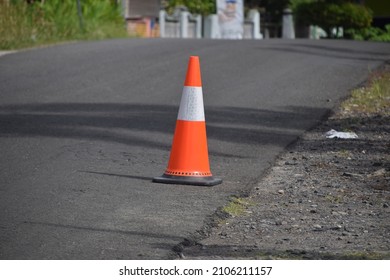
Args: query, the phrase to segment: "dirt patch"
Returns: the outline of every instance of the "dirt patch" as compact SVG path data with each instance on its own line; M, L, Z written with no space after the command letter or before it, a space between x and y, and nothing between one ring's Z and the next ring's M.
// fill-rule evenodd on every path
M240 214L231 213L227 218L221 217L217 225L203 232L203 239L185 243L177 251L181 257L191 259L370 259L390 259L390 120L389 97L387 92L383 98L384 105L380 103L379 110L352 110L363 105L355 106L348 100L325 122L313 130L308 132L294 145L281 155L265 177L257 184L248 197L233 200L233 204L239 202ZM358 135L358 139L327 139L324 134L331 129L339 131L353 131ZM388 64L380 73L389 72Z

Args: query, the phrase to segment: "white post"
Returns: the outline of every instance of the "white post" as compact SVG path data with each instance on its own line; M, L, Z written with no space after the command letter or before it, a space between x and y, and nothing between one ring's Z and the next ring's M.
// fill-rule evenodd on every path
M180 14L180 38L188 38L188 28L189 12L185 11L181 11Z
M218 19L218 15L214 14L213 14L206 17L205 16L204 29L204 37L207 38L215 39L220 38L219 25Z
M251 11L250 9L248 16L249 20L253 23L252 34L252 39L262 39L263 37L260 31L260 14L256 9L252 9Z
M202 16L200 15L196 15L195 18L196 23L195 26L196 30L195 31L195 38L199 38L198 39L202 38Z
M160 10L159 15L159 20L160 36L161 38L165 38L166 34L166 29L165 24L166 18L166 14L165 10Z
M319 37L317 31L317 26L311 25L310 26L310 39L319 39Z
M122 0L122 14L125 19L127 19L129 16L129 1L127 0Z
M286 8L283 12L283 19L282 34L282 38L291 39L295 39L295 33L294 28L293 17L291 9Z

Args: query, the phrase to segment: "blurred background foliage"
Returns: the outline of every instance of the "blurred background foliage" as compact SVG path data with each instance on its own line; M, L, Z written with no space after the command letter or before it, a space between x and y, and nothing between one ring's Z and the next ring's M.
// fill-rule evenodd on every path
M325 30L330 37L339 35L337 34L333 34L332 29L341 27L345 30L354 29L363 29L371 26L372 18L372 11L362 5L355 4L347 1L333 0L329 1L305 1L295 5L294 10L296 21L297 24L306 25L315 25L320 27Z
M0 49L6 49L21 48L61 41L128 37L122 9L122 0L0 0ZM280 29L283 11L287 6L293 10L296 27L314 25L324 28L329 38L341 36L331 31L342 26L344 38L358 40L390 41L390 25L378 27L372 27L373 16L378 14L382 17L390 17L390 0L363 0L367 5L358 4L359 0L245 0L245 11L256 9L260 11L263 23ZM204 16L216 13L216 0L162 0L160 4L172 14L176 6L185 6L191 13L200 14ZM374 13L368 6L374 9Z
M127 34L123 17L121 14L121 7L116 1L108 0L80 0L80 13L78 13L78 0L43 0L39 1L13 0L0 0L0 49L5 49L20 48L66 40L95 39L125 37Z
M162 4L164 8L169 12L167 13L171 13L174 11L175 7L182 6L183 6L187 7L190 12L196 14L207 15L212 14L216 12L216 0L165 0L167 1L162 1Z
M245 0L245 10L256 9L260 11L264 22L269 25L273 26L280 27L284 8L290 7L293 10L296 26L305 26L314 25L323 29L327 34L328 38L338 38L342 35L332 30L341 28L344 30L342 36L347 39L385 41L390 41L389 26L381 28L371 26L373 19L373 11L367 5L363 5L357 0ZM171 14L177 6L185 6L192 13L206 15L216 13L216 0L164 0L163 5ZM386 15L390 17L390 0L365 0L364 2L375 8L375 13L381 16Z

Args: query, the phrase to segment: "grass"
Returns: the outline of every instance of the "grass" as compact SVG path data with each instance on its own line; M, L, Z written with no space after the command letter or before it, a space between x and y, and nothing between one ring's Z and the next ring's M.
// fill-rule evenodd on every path
M287 250L283 252L257 252L255 258L258 259L264 259L287 260L334 260L390 260L390 253L377 252L359 251L355 251L339 253L331 253L307 252L300 250Z
M380 114L386 116L390 116L390 71L389 70L378 73L373 77L366 87L361 88L353 90L350 98L342 103L342 109L344 114L358 114L373 115Z
M225 206L223 207L222 211L228 214L233 217L243 215L246 211L248 207L252 205L250 201L248 199L240 198L233 197L229 203Z
M352 153L350 151L343 149L339 151L338 150L337 155L343 158L347 158L352 156Z
M82 0L82 12L81 23L78 13L76 0L65 0L35 1L34 4L27 4L26 1L18 0L0 0L0 49L4 50L17 49L32 47L67 41L82 40L89 40L111 38L119 38L128 37L123 18L120 13L119 6L115 5L109 0L91 1L93 0Z
M333 204L339 204L343 202L343 197L339 195L327 195L323 198L327 201Z

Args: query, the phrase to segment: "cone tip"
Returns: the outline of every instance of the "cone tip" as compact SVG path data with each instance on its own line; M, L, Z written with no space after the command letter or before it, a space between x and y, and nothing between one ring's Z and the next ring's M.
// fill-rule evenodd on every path
M201 79L200 68L199 57L197 56L190 56L188 64L188 66L185 83L183 84L186 86L190 86L201 87L202 85Z

